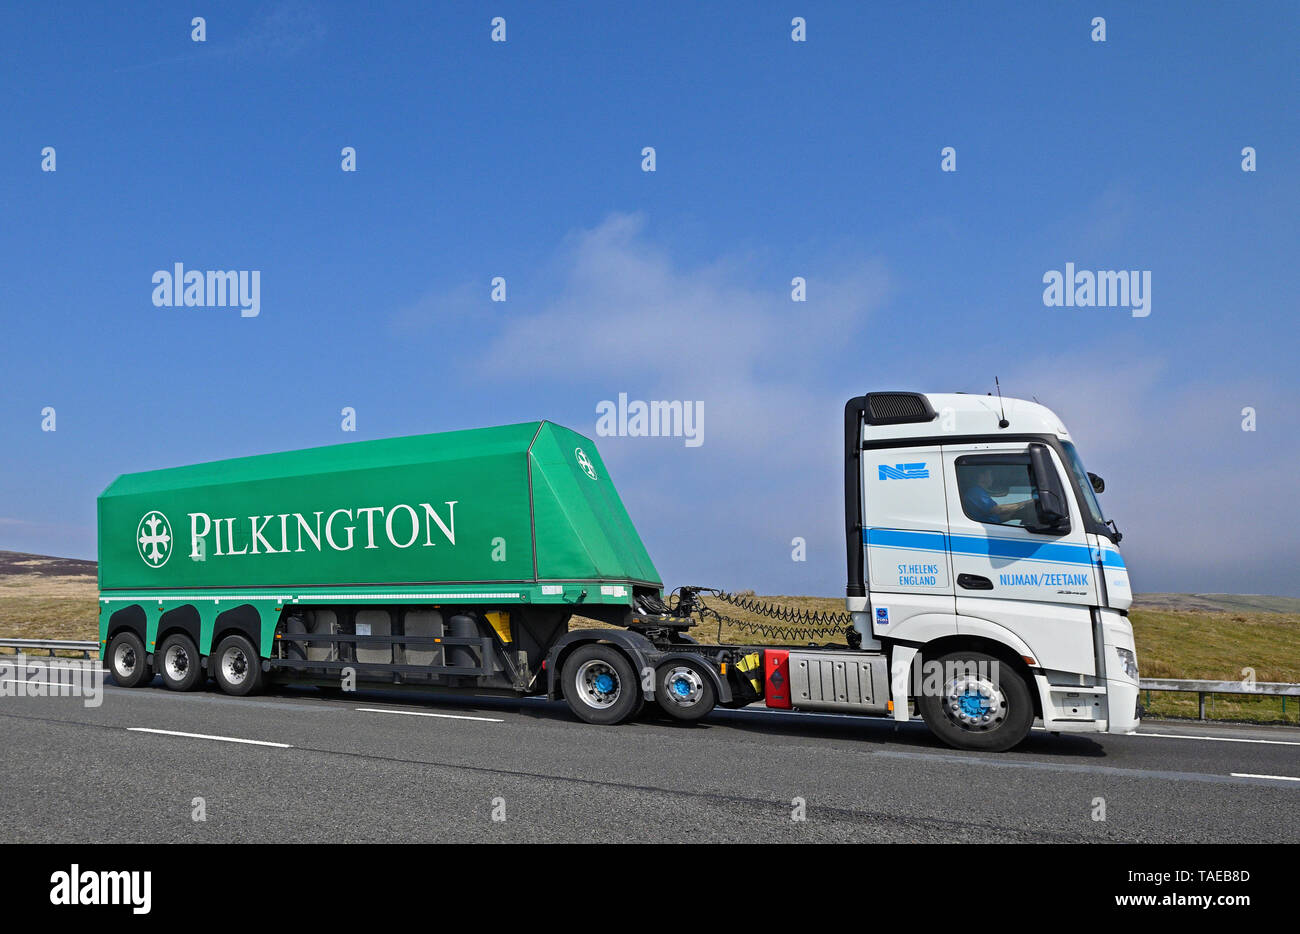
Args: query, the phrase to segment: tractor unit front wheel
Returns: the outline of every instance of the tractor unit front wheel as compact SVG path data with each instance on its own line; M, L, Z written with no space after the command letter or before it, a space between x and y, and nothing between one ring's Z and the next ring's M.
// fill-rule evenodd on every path
M933 660L942 670L940 693L922 690L917 704L930 731L950 746L961 749L1000 752L1016 746L1027 736L1035 716L1029 685L1021 673L1010 665L984 653L969 651L953 651Z

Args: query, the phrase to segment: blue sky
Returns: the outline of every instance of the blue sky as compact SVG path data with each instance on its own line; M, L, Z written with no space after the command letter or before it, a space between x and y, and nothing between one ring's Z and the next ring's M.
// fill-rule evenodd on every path
M666 582L753 588L763 593L843 593L839 422L844 399L874 389L991 392L995 374L1009 396L1036 397L1062 414L1090 467L1109 480L1102 506L1119 522L1136 589L1300 594L1296 288L1300 188L1295 4L772 4L260 4L7 7L0 13L0 305L4 350L0 382L0 548L94 557L95 496L120 472L319 444L545 418L593 435L601 399L702 400L705 443L687 448L681 438L602 438L600 448ZM1065 267L1152 271L1151 315L1134 319L1125 308L1045 308L1042 275ZM151 275L178 262L190 269L260 270L262 312L153 306ZM508 302L489 301L492 277L506 277ZM808 302L790 301L792 277L808 279ZM507 42L490 42L491 17L506 17ZM356 407L358 432L340 431L342 406ZM191 16L206 17L207 42L191 42ZM794 15L807 19L807 43L789 39ZM1107 42L1090 41L1092 17L1106 17ZM357 172L340 171L342 147L356 147ZM956 148L957 172L939 171L944 146ZM642 147L656 147L656 172L641 171ZM1258 171L1240 170L1244 146L1256 148ZM807 539L807 562L791 561L793 537ZM42 407L56 408L57 431L41 431ZM57 172L40 171L45 146L56 148ZM1257 410L1257 431L1240 430L1245 406Z

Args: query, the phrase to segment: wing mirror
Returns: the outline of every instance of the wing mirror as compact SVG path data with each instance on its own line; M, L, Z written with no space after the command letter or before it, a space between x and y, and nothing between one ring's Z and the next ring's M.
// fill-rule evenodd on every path
M1103 478L1096 474L1091 472L1087 474L1094 492L1099 494L1104 492L1105 488L1105 482Z
M1038 489L1037 508L1039 524L1030 528L1033 531L1061 533L1069 529L1067 500L1058 474L1052 462L1047 446L1040 443L1034 443L1029 446L1030 461L1035 482Z

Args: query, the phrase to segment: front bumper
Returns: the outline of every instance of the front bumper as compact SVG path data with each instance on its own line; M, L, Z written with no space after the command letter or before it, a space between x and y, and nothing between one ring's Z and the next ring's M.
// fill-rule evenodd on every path
M1123 734L1135 733L1140 725L1139 697L1140 687L1135 683L1127 680L1107 679L1107 690L1108 721L1104 732Z
M1040 674L1036 677L1043 711L1046 715L1041 718L1042 727L1050 731L1065 733L1108 733L1129 734L1135 732L1141 723L1138 704L1139 688L1137 684L1126 679L1108 679L1103 683L1104 693L1095 688L1083 689L1068 685L1050 684L1045 676Z

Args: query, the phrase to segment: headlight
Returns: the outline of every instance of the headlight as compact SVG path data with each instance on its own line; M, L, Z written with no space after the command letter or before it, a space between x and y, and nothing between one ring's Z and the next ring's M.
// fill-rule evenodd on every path
M1124 671L1127 676L1135 681L1139 681L1139 673L1136 658L1134 651L1125 648L1115 647L1115 650L1121 662Z

